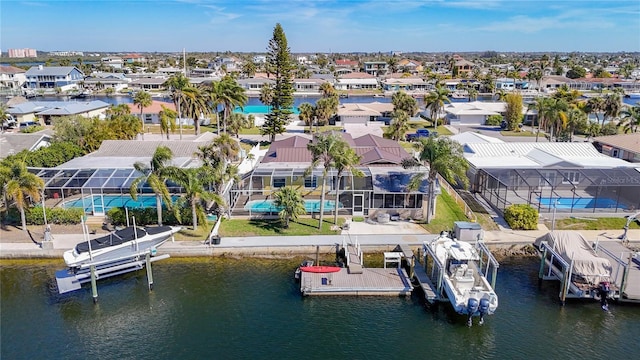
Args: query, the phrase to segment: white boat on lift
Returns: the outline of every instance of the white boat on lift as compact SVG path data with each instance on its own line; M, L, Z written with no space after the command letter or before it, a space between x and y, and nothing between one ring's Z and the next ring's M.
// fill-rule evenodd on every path
M163 226L157 227L144 227L130 226L123 229L112 232L107 235L94 239L81 242L76 245L73 249L66 251L63 255L64 261L69 268L78 271L94 264L108 264L111 260L115 261L119 261L124 258L129 258L145 252L151 251L161 245L179 231L180 227Z
M475 315L480 317L480 324L484 324L484 316L493 314L498 306L498 296L482 271L481 257L476 246L471 243L454 239L447 232L443 232L440 236L429 242L424 243L425 251L429 252L438 263L436 268L441 269L441 286L444 290L449 301L457 313L468 315L468 325L472 326L472 319Z

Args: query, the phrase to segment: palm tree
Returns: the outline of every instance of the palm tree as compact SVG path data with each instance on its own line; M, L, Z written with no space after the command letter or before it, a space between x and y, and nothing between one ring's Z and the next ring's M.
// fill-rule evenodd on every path
M336 90L331 83L327 82L325 82L321 84L319 88L323 98L327 98L336 96L338 95Z
M622 107L621 94L613 92L615 93L607 95L604 100L603 127L608 117L613 119L617 117L620 113Z
M301 195L297 190L297 189L290 186L286 186L279 189L274 195L275 200L274 205L280 209L279 214L280 219L284 222L284 228L288 228L290 219L297 220L298 216L306 214L305 203Z
M203 202L213 202L222 206L225 202L220 196L210 191L206 190L208 184L214 181L212 171L206 167L194 168L181 168L171 167L169 172L171 175L171 179L181 186L184 192L184 196L177 201L178 206L186 204L191 208L192 222L194 232L198 227L198 221L202 222L206 222L206 215Z
M163 105L161 105L162 110L159 113L160 126L161 132L161 137L165 132L167 140L169 140L169 131L175 133L176 127L176 123L177 113L171 109L167 108Z
M10 165L0 167L0 185L2 186L3 196L8 201L13 201L19 211L21 216L22 230L27 231L26 222L25 208L29 206L29 199L37 204L41 199L41 195L44 188L44 181L34 174L28 171L24 162L15 162Z
M389 138L397 141L402 139L404 135L409 129L409 117L406 112L401 110L397 110L392 113L392 120L385 134Z
M229 132L239 138L239 133L241 129L249 127L249 123L246 115L239 113L232 113L227 120L227 125Z
M435 187L437 175L439 174L450 183L461 182L465 188L470 184L465 172L469 169L469 164L463 156L463 150L461 145L451 139L442 137L430 137L426 138L421 138L416 144L416 148L419 152L416 158L408 158L403 160L402 164L404 168L416 168L421 170L427 168L427 172L420 172L412 176L407 187L407 191L419 191L421 185L426 177L429 183L428 198L428 205L426 217L427 224L431 221L435 208L434 204L435 200Z
M136 93L134 97L133 102L139 109L140 111L140 118L142 125L142 137L144 140L144 122L143 109L146 107L150 106L152 103L152 99L151 95L147 92L143 90Z
M137 200L139 186L145 183L150 187L155 194L156 198L156 205L158 224L161 227L163 223L162 214L162 202L164 202L170 210L172 206L172 199L166 184L168 176L165 170L170 164L173 157L172 151L167 146L158 146L155 151L152 157L149 165L137 161L134 165L135 170L142 174L131 183L130 188L130 194L133 200Z
M340 181L344 172L349 171L354 176L360 177L364 176L364 173L356 167L361 162L361 156L357 155L354 149L348 146L346 142L343 141L338 143L334 156L333 162L333 166L336 172L335 182L334 186L335 190L334 219L334 225L338 224L337 220L338 216L339 204Z
M268 106L271 106L269 105L273 100L274 95L274 91L273 86L269 84L265 84L260 90L259 100L264 104Z
M313 107L310 103L306 102L299 105L299 119L303 121L305 125L310 127L310 133L311 133L313 114L314 116L314 111Z
M219 82L215 88L217 92L216 97L220 104L224 105L223 132L226 132L226 126L227 120L235 107L244 107L248 99L244 88L239 85L233 77L226 76Z
M600 123L599 113L605 110L605 103L604 98L597 96L598 97L593 97L588 99L587 102L585 109L587 112L587 114L594 114L598 123Z
M207 100L207 95L203 92L201 88L194 86L188 86L182 89L180 102L183 104L183 112L186 117L193 119L196 135L200 135L200 124L199 120L201 115L210 114L210 109Z
M334 165L334 160L338 151L342 151L349 146L344 144L344 140L337 135L329 133L331 134L319 134L307 145L307 149L312 153L312 161L311 166L305 171L309 174L312 174L314 169L319 166L322 168L322 179L321 198L319 220L319 229L321 229L323 221L324 207L326 187L326 180L328 172Z
M619 126L623 126L625 133L634 133L640 129L640 106L634 106L632 107L627 107L626 110L621 111L621 117L622 121L620 122Z
M180 126L180 139L182 139L182 118L181 105L183 100L182 91L185 88L189 86L189 80L181 73L177 73L166 80L163 86L171 90L171 97L173 102L176 107Z
M451 102L448 96L450 92L447 88L436 84L435 90L426 95L424 99L425 106L430 112L430 116L435 129L438 124L437 117L442 111L445 104Z
M400 110L405 112L410 117L415 115L418 110L418 106L416 101L414 98L403 91L398 91L392 95L392 103L394 107L394 110Z

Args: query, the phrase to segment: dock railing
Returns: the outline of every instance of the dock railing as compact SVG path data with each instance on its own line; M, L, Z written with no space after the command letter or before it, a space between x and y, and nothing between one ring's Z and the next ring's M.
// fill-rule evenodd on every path
M485 267L483 275L486 277L489 277L489 272L491 269L490 278L490 284L495 291L495 286L497 275L497 271L499 267L499 263L498 262L486 246L484 242L480 240L476 242L476 246L479 251L480 257L480 264L479 262L480 271L483 271L482 268ZM484 266L485 262L486 262L486 267ZM485 260L486 256L486 261Z
M622 255L619 257L612 252L605 248L600 246L598 240L592 245L595 252L597 253L600 251L606 255L611 259L617 264L615 271L612 271L612 279L615 283L619 283L619 294L624 293L627 283L626 285L629 270L628 265L623 259L622 261ZM622 274L620 274L620 269L622 269Z

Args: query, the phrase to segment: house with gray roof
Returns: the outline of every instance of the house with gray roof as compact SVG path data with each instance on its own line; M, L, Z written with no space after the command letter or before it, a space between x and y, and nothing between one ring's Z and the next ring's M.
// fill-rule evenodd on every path
M346 215L374 217L382 213L386 213L404 218L421 218L426 208L428 186L425 180L418 191L409 191L406 186L416 170L402 168L402 160L411 157L396 141L369 134L354 138L349 133L335 132L361 157L357 167L365 176L356 177L346 170L339 179L335 170L329 169L327 175L325 198L337 206L339 212ZM232 214L256 216L267 215L269 208L260 207L255 204L271 201L274 193L284 186L297 186L307 202L314 202L321 198L323 169L319 167L308 172L313 157L306 146L314 140L299 136L293 136L272 143L269 149L251 173L244 180L241 186L234 190L238 200ZM337 202L335 198L336 185L340 188Z
M107 103L99 100L94 100L90 101L28 101L11 106L7 111L19 122L37 122L48 125L53 117L69 116L78 115L86 117L103 116L106 111L111 105Z
M43 147L49 146L51 139L51 135L46 131L38 131L40 132L27 134L21 133L4 133L0 134L0 159L4 159L8 156L18 153L24 150L33 151Z
M59 88L63 91L69 90L77 87L78 83L84 80L84 75L80 70L73 66L65 66L49 67L40 65L31 67L25 74L26 78L26 84L29 89L52 89Z

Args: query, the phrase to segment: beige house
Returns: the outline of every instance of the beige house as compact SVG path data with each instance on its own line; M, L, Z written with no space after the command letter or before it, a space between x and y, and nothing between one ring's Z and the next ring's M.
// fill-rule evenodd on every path
M593 144L601 153L612 157L622 159L634 163L640 163L640 133L633 133L629 134L625 134L597 137L593 139Z

